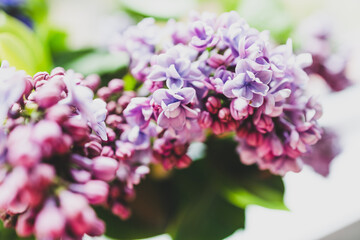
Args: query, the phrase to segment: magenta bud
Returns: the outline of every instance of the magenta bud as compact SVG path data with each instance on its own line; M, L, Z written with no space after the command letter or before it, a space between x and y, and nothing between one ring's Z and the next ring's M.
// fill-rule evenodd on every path
M102 157L97 157L93 159L92 172L94 177L101 180L107 181L111 181L115 178L117 167L118 169L118 163L115 159L107 157L101 156Z
M88 171L81 169L83 170L75 169L71 169L70 172L73 179L78 183L84 183L88 182L91 178L91 173Z
M135 152L134 146L130 143L124 142L126 143L122 143L117 149L115 153L115 156L120 160L126 160L132 157Z
M55 202L49 201L48 201L45 206L40 212L36 218L34 228L36 237L39 239L56 239L61 238L65 230L65 226L66 222L64 214L62 213L60 209L56 207Z
M249 115L248 107L249 101L242 98L237 98L233 100L232 101L230 105L230 112L232 117L236 120L241 120L245 118Z
M183 144L177 144L179 145L175 145L173 149L174 153L178 156L182 156L182 155L186 154L188 148L189 147Z
M232 119L230 112L230 109L228 108L223 107L225 108L221 108L218 113L218 118L219 118L221 122L227 123L231 121Z
M34 211L30 210L29 210L22 214L20 215L17 220L16 227L16 233L21 237L28 237L33 234L34 230L34 223L36 215Z
M33 169L33 170L30 177L31 182L38 188L43 189L47 188L52 182L56 175L55 168L51 165L50 165L42 163L38 165Z
M110 128L106 128L106 131L108 139L107 141L110 142L112 142L116 140L116 133Z
M219 121L214 121L211 127L215 135L216 133L216 135L224 133L226 128L224 124Z
M217 113L221 106L221 102L220 99L217 98L213 96L209 96L211 97L208 97L207 102L205 104L206 108L210 113L215 114Z
M103 221L99 219L95 219L90 222L89 221L89 225L88 230L86 234L93 237L98 236L100 236L104 234L105 230L105 225L104 221Z
M116 155L115 154L113 150L110 146L104 146L100 155L103 156L112 158Z
M116 128L121 124L123 120L121 116L114 114L110 114L112 115L107 116L106 123L109 127Z
M58 104L54 106L47 109L46 114L46 119L56 122L59 124L61 124L66 121L69 117L71 113L71 109L66 105L62 105Z
M82 142L86 141L89 137L90 133L90 130L86 122L80 119L73 118L69 118L64 124L63 126L65 127L67 133L69 133L74 141L77 142Z
M114 203L111 209L112 213L116 215L122 219L123 220L127 220L131 215L131 210L127 207L120 203Z
M251 145L249 146L255 146L253 147L260 146L263 142L263 135L261 133L254 131L249 133L248 134L246 140L247 144Z
M59 142L59 139L63 138L62 137L62 130L59 125L55 122L47 120L41 120L41 121L37 123L33 129L32 134L32 139L38 143L42 150L42 154L47 157L48 157L54 153Z
M114 113L116 111L117 105L115 101L111 101L107 103L106 108L109 114Z
M34 86L32 78L29 76L28 75L25 79L25 84L26 82L24 93L23 93L26 97L31 93L34 88Z
M112 79L108 84L108 88L110 89L112 93L118 93L122 91L123 91L124 85L124 81L120 79Z
M274 126L274 124L271 117L266 116L262 116L256 123L256 128L259 132L264 133L271 132L273 130Z
M192 159L187 155L186 154L182 156L177 160L176 165L176 167L180 169L186 168L192 163Z
M15 128L9 135L7 144L8 146L8 151L7 158L10 163L16 166L20 166L31 167L38 163L41 160L42 156L40 145L35 142L30 140L31 139L32 131L31 126L26 126L20 125Z
M128 105L132 98L136 97L136 93L132 91L127 91L118 99L117 104L123 109L125 109L127 105Z
M94 204L94 205L106 203L109 191L109 187L108 184L103 181L99 180L91 180L84 184L71 184L69 187L70 190L74 192L79 193L86 197L88 200L90 204Z
M204 129L209 128L212 124L213 121L211 116L209 112L205 111L204 111L202 112L201 112L198 120L200 127Z
M84 150L86 155L87 156L91 158L94 157L99 156L102 150L102 144L96 141L89 141L91 142L87 142L84 146Z
M110 89L111 88L105 87L100 88L97 92L97 95L102 99L105 101L110 97L112 93Z
M100 76L96 74L92 74L88 76L82 81L81 80L81 85L85 86L89 88L93 91L95 91L99 86L101 82Z
M46 72L40 72L36 73L33 77L33 81L35 88L37 88L44 84L49 78L50 77L48 73Z
M44 108L48 108L58 103L61 98L61 90L56 87L52 84L47 84L38 89L35 96L35 100L39 107Z
M52 76L50 77L59 76L64 76L65 72L64 68L60 67L57 67L53 69L50 74Z

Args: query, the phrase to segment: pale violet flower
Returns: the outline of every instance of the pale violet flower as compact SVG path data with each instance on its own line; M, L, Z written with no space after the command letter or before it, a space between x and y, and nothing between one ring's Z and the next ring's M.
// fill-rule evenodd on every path
M79 113L82 118L86 119L91 128L105 141L107 141L106 126L104 122L107 114L106 104L103 100L99 99L93 99L94 95L91 89L87 87L76 84L80 81L76 77L75 73L71 70L66 72L64 80L68 91L68 94L66 98L60 101L60 103L65 104L71 105L77 108Z
M171 90L165 89L160 89L154 92L153 96L154 100L157 104L161 106L162 110L159 116L157 121L159 126L165 128L173 127L176 130L182 130L184 127L186 122L186 118L196 118L199 114L194 110L187 106L195 97L195 90L192 88L183 88L176 92Z
M0 128L5 120L8 112L12 105L19 100L25 89L26 83L25 79L26 75L24 71L18 71L13 67L9 67L8 61L3 61L0 68Z

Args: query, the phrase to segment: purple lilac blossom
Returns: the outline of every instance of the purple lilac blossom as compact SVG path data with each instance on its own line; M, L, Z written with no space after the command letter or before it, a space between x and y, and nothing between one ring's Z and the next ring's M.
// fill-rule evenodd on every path
M252 60L241 60L237 63L235 71L236 75L232 80L227 81L224 85L223 91L225 96L231 98L243 98L250 101L250 105L254 107L258 107L262 105L264 97L267 93L269 89L268 85L271 80L272 76L272 71L265 69L260 71L256 70L258 64L250 62Z
M0 69L0 127L2 126L7 115L9 110L14 103L18 101L24 92L26 87L25 75L25 71L18 71L13 67L9 67L8 61L2 61Z
M154 57L152 69L151 73L148 75L148 79L156 82L159 81L165 81L167 87L174 90L179 89L186 86L188 82L198 81L202 79L202 75L200 71L196 66L191 60L192 50L182 47L178 46L171 48L164 53Z
M65 73L64 81L67 87L68 92L68 96L59 103L67 104L75 106L78 110L81 117L87 120L89 124L96 133L105 141L107 140L105 121L106 116L107 112L106 108L106 104L103 100L99 99L93 100L93 92L88 88L81 85L76 84L78 80L75 75L73 71L69 70L69 71Z
M194 99L195 95L195 90L192 88L183 88L176 92L171 90L161 89L154 92L153 96L154 100L162 109L157 121L158 125L163 128L167 128L171 127L177 130L182 130L184 127L187 118L196 118L198 114L195 110L187 106Z

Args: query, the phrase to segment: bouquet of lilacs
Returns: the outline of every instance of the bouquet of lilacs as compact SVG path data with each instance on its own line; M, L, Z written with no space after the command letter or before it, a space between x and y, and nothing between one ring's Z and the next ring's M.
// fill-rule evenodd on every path
M322 135L322 130L317 121L321 115L321 106L311 97L307 97L305 93L308 76L302 69L311 63L311 56L306 54L294 56L290 39L286 45L273 47L266 32L259 32L251 27L233 11L219 16L210 14L192 15L188 24L172 21L162 28L156 25L152 18L145 19L119 36L111 46L111 51L126 51L130 57L129 72L123 79L114 79L106 83L95 75L85 77L70 70L55 68L50 73L40 72L31 77L11 67L4 60L0 69L0 201L1 217L5 226L15 228L18 235L24 237L34 235L39 239L81 239L84 235L97 236L104 234L119 239L147 237L167 232L175 239L222 239L244 225L244 208L249 204L257 204L268 207L285 209L282 201L283 185L278 175L300 171L304 163L311 165L323 160L316 146ZM193 152L199 142L204 142L207 149L205 155L192 160ZM325 168L334 156L327 153ZM246 165L257 164L258 168ZM322 145L321 150L328 149Z

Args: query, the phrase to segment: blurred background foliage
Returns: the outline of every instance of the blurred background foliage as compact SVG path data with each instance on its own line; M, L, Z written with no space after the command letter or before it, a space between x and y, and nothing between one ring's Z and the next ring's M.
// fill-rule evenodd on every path
M124 74L128 61L127 57L123 55L113 55L108 52L107 46L114 33L123 31L126 27L139 21L145 17L153 17L160 22L164 22L171 18L179 19L186 18L191 11L210 11L218 13L232 10L237 11L248 21L250 25L260 30L269 30L273 39L278 43L285 43L287 38L291 36L299 21L298 14L294 14L293 4L289 4L290 0L185 0L181 1L171 0L94 0L90 1L84 0L73 1L69 0L0 0L0 56L0 60L6 59L19 69L24 69L30 74L40 71L48 71L55 66L60 66L73 69L84 74L97 73L109 79L120 74ZM314 7L302 8L303 14L309 14ZM86 11L82 10L81 6L86 6Z
M145 17L153 17L163 24L170 18L181 19L186 18L191 11L210 11L218 13L231 10L238 11L248 22L251 26L261 30L269 30L275 43L285 43L288 38L293 36L301 18L310 14L317 7L313 4L304 5L300 10L285 0L111 0L0 0L0 60L8 60L10 64L32 75L39 71L49 71L56 66L72 69L85 75L97 73L106 81L116 77L122 77L126 74L129 60L125 54L113 54L108 51L108 46L114 34L123 31L126 27L139 21ZM219 239L224 238L245 225L245 215L244 210L250 203L269 208L287 210L283 202L284 186L281 178L260 170L255 166L244 166L239 162L235 143L229 139L221 139L209 138L205 154L188 169L174 172L164 178L153 176L148 178L136 188L138 196L133 204L133 217L125 222L112 215L101 207L97 209L99 216L107 221L107 235L116 239L134 239L154 236L167 232L176 240L187 239ZM13 231L0 229L0 239L16 239ZM135 85L131 78L126 87L128 91Z

